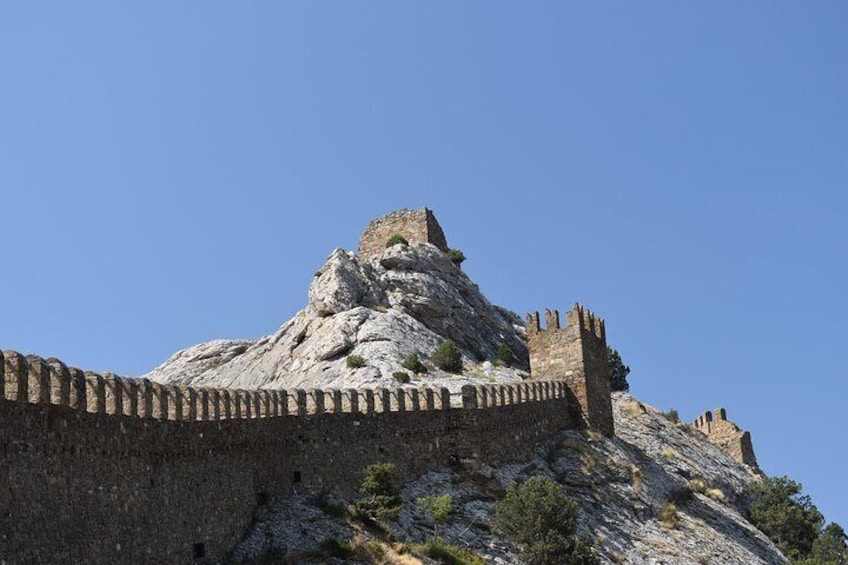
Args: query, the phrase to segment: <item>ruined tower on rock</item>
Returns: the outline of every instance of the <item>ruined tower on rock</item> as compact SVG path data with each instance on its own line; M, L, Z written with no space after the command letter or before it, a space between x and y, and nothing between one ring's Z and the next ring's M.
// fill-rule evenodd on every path
M734 458L738 462L757 468L757 461L755 456L750 433L742 430L735 424L727 420L726 409L718 408L713 412L707 411L693 422L693 426L706 435L710 442L720 447Z
M394 235L401 235L411 243L429 243L444 251L448 250L446 239L443 231L431 210L426 207L419 210L402 209L371 221L366 228L360 239L358 253L360 257L365 258L371 257L380 253L384 250L390 237Z
M580 417L585 425L608 436L614 436L614 430L604 321L576 303L568 313L566 327L560 327L560 316L557 310L545 310L545 329L541 329L538 311L527 315L526 324L532 379L546 379L565 380L580 410Z

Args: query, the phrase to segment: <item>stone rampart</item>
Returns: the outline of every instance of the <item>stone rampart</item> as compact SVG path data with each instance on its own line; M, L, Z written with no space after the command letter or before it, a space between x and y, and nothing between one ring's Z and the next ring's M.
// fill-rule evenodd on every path
M221 559L246 531L256 508L276 494L290 492L353 491L361 478L357 472L373 462L394 462L406 478L433 468L467 460L496 464L530 456L538 442L573 424L567 387L563 381L535 381L510 385L463 387L462 394L454 399L447 389L415 388L323 390L223 390L173 386L81 371L58 362L6 351L0 357L0 480L0 563L114 563L118 562L181 563Z
M718 408L713 412L707 411L693 422L693 426L706 435L710 442L720 447L733 457L737 461L754 468L758 467L753 447L750 433L741 429L735 424L727 420L726 409Z

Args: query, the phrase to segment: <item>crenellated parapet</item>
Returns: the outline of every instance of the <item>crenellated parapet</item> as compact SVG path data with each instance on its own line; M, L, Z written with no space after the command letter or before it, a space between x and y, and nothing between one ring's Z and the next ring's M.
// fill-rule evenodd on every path
M614 430L607 358L605 321L577 303L566 314L566 325L561 327L559 310L544 310L545 328L541 326L539 312L527 314L526 325L532 379L562 380L566 382L580 409L580 415L585 425L609 436L614 435Z
M720 447L740 463L756 468L758 467L753 447L750 433L741 429L735 424L727 419L727 414L725 408L718 408L714 411L707 411L696 419L692 425L707 436L710 442Z
M364 389L337 389L253 390L204 388L161 384L147 379L124 378L110 373L100 374L69 367L57 359L45 359L32 355L24 356L14 351L4 351L0 356L4 377L0 383L0 397L10 402L57 405L93 414L185 422L298 416L303 417L324 414L438 411L462 408L485 408L540 401L565 397L565 385L561 382L536 382L463 388L462 397L452 407L451 393L447 388L407 387Z
M249 526L259 504L280 492L355 492L363 468L378 461L394 463L403 477L411 478L449 464L497 464L530 458L538 443L575 424L570 391L563 381L531 381L502 385L465 386L458 395L445 388L416 388L253 390L184 387L79 370L57 361L7 351L0 353L0 482L7 487L0 490L0 555L13 555L21 562L45 563L88 562L195 562L221 560Z

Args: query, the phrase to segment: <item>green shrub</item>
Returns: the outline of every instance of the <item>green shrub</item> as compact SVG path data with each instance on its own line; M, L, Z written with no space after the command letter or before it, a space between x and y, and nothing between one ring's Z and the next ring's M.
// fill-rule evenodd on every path
M680 423L679 414L677 410L672 408L668 411L663 413L664 417L671 422L676 424Z
M400 384L405 384L410 382L410 377L408 373L401 371L393 371L393 376Z
M514 354L512 349L507 343L502 343L499 347L497 351L497 360L505 366L509 367L513 364L514 360Z
M672 501L667 501L662 508L657 518L657 520L667 527L670 528L674 528L678 524L680 519L678 514L676 505Z
M612 391L621 391L628 392L630 387L627 381L627 377L630 372L630 368L623 363L618 351L607 346L607 358L610 375L610 387Z
M350 511L353 518L359 519L367 524L378 525L383 523L390 519L398 519L402 503L398 495L397 480L397 467L391 463L377 463L368 466L363 471L363 478L358 491L366 497L355 502Z
M346 360L346 364L348 368L360 368L365 366L366 362L365 358L359 355L353 354L348 356Z
M462 372L463 368L461 351L456 343L448 339L435 348L429 359L439 368L445 371L458 374Z
M434 540L438 539L438 535L437 528L439 523L445 523L448 519L452 504L452 497L449 493L439 496L433 496L421 497L417 499L418 505L424 512L430 516L434 523Z
M813 544L811 553L808 558L801 561L792 562L797 565L845 565L848 561L848 545L845 532L839 524L835 523L830 523L822 532Z
M578 509L577 505L566 497L565 488L544 476L535 476L521 484L514 482L508 486L504 499L495 503L495 521L498 528L522 548L522 558L535 565L595 565L599 563L599 559L592 549L592 543L585 537L575 537Z
M402 362L402 367L416 374L422 374L427 372L427 367L420 361L418 353L412 353Z
M462 264L466 259L465 255L463 254L461 250L455 249L448 249L447 254L450 259L452 263L458 266Z
M808 496L801 494L802 486L785 476L777 478L767 477L748 485L747 493L750 502L745 510L749 521L769 537L786 556L792 560L799 560L810 555L814 544L820 533L824 518Z
M404 245L408 245L408 240L403 236L399 234L394 234L390 236L386 243L386 248L389 248L399 244Z
M413 544L409 547L413 553L420 556L425 556L447 565L485 565L485 561L475 554L467 550L458 548L454 546L446 544L440 539L435 539L423 544Z

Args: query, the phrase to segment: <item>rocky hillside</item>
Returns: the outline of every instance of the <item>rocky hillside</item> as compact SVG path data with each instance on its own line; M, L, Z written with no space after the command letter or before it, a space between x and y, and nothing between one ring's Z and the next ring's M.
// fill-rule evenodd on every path
M503 564L519 563L517 549L492 529L492 503L503 496L507 483L541 473L563 484L582 509L581 529L593 537L603 563L616 564L716 565L723 564L783 564L787 562L774 545L740 514L740 496L746 484L755 478L750 468L740 464L689 425L669 421L661 413L622 393L614 394L615 438L610 439L585 431L567 431L539 448L537 458L497 468L452 468L430 473L405 486L402 495L404 504L400 519L390 524L396 544L383 544L384 563L421 563L408 555L394 559L390 556L402 550L403 543L422 542L432 534L432 525L416 509L417 497L450 493L455 501L450 523L439 529L446 542L473 551L488 563ZM233 562L250 562L268 556L295 558L289 562L306 563L347 562L320 557L320 546L328 540L343 541L365 549L349 562L360 562L374 544L373 536L339 514L338 509L352 501L288 495L273 501L261 512L251 532L232 554ZM676 499L677 524L658 519L664 504Z
M493 530L492 506L511 481L542 473L565 485L582 510L581 529L592 536L605 563L658 564L787 563L773 544L740 515L741 492L756 476L750 467L740 464L691 426L673 422L628 395L614 394L615 438L606 438L589 431L565 431L539 447L536 458L498 468L480 467L467 462L421 476L403 488L404 507L399 519L391 524L393 543L377 539L338 511L353 501L293 495L278 498L262 508L253 529L231 555L235 563L285 557L285 562L321 563L341 561L322 552L320 545L330 539L364 549L356 554L360 562L378 544L385 557L363 560L374 563L419 563L409 555L393 557L405 543L424 541L433 527L415 510L417 497L450 493L455 501L452 522L439 532L448 543L474 551L488 563L519 563L518 549ZM516 315L492 305L444 251L429 243L410 243L377 250L366 259L340 249L333 252L310 284L307 306L273 334L254 341L216 341L181 350L146 376L158 382L233 388L331 388L398 386L394 374L408 355L417 352L426 363L435 346L452 338L463 349L464 374L447 374L430 365L428 373L415 377L411 385L446 386L454 391L467 383L516 381L527 376L528 358L523 325ZM493 363L500 345L507 344L517 355L514 368L500 367ZM348 368L347 357L354 354L365 358L364 367ZM674 502L677 509L658 519L667 502Z
M423 379L431 386L447 386L455 391L465 384L483 379L489 382L516 381L527 367L527 348L521 336L524 330L521 320L507 311L492 305L447 254L430 244L413 243L408 245L395 245L366 261L339 248L331 254L310 285L308 305L273 334L254 341L215 341L194 346L177 353L146 376L154 381L205 386L240 388L265 388L397 386L391 373L402 370L401 363L410 353L419 353L423 360L441 342L450 337L463 349L465 370L462 377L442 373L433 367ZM512 347L518 361L513 369L495 367L491 362L502 342ZM346 357L353 353L366 359L366 366L354 369L347 366Z

